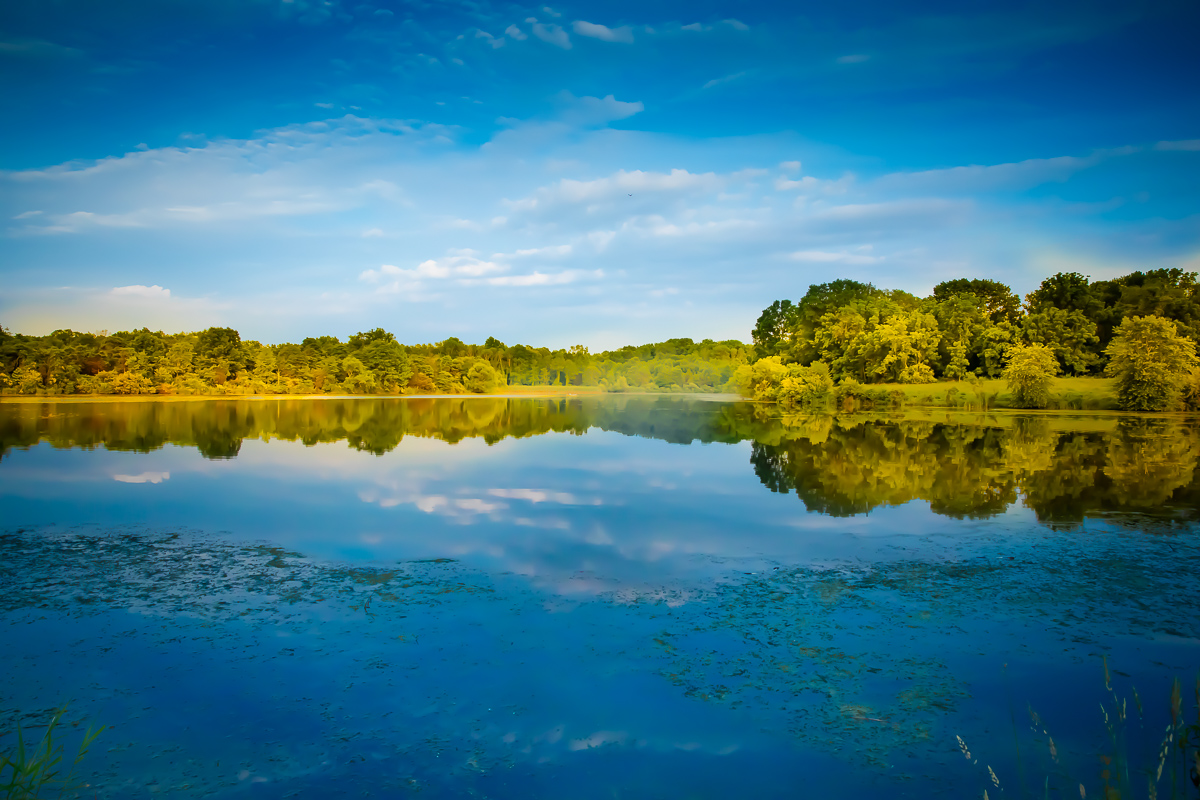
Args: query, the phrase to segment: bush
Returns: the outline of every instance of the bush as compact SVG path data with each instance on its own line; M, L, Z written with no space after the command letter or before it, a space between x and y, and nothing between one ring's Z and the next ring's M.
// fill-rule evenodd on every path
M479 360L469 368L464 384L467 390L472 393L483 394L492 391L499 382L499 377L493 368L485 362Z
M1052 349L1042 344L1013 346L1009 351L1006 366L1002 374L1013 397L1013 404L1020 408L1044 408L1049 404L1051 381L1060 369L1058 361Z
M811 407L826 402L834 386L828 365L819 361L807 366L796 364L783 365L781 356L772 356L758 360L754 364L740 366L732 379L743 396L759 401L776 402L788 407L801 406Z
M1142 317L1128 317L1114 330L1114 338L1105 350L1110 360L1105 372L1117 379L1118 401L1121 409L1131 411L1161 411L1177 407L1192 376L1192 371L1198 363L1193 340L1178 335L1174 321L1152 315Z
M807 367L796 364L788 365L788 375L782 379L776 391L776 401L786 406L802 406L809 407L825 404L834 386L828 365L819 361Z

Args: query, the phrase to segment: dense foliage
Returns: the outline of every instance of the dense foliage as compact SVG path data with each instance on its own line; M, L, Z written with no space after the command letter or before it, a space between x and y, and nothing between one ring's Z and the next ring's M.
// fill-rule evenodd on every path
M1161 319L1172 326L1181 343L1193 343L1200 334L1200 294L1196 274L1173 268L1133 273L1113 280L1093 282L1078 273L1060 273L1046 279L1022 301L1007 286L994 280L958 279L939 283L929 297L919 298L904 291L879 289L871 285L843 279L812 286L800 301L779 300L763 311L752 333L758 362L745 366L734 380L745 396L803 406L821 392L812 385L800 390L795 383L815 367L839 386L848 382L921 384L938 380L1009 377L1020 403L1032 408L1045 405L1050 375L1127 375L1127 368L1110 368L1110 360L1134 352L1118 344L1124 324L1132 318ZM1121 406L1131 410L1162 409L1200 398L1200 385L1193 386L1190 361L1164 357L1156 389L1122 394Z
M169 334L148 331L81 333L63 329L42 337L9 334L0 327L0 390L25 395L114 394L260 395L265 394L425 394L489 393L509 385L601 386L609 390L719 391L727 386L737 366L750 359L750 347L736 341L678 339L592 355L583 345L561 350L505 344L491 337L482 345L470 345L452 337L436 344L404 345L382 328L356 334L344 342L330 336L307 338L298 344L269 345L242 340L237 330L217 327L194 333Z
M1059 366L1051 349L1041 344L1017 345L1010 349L1004 376L1012 393L1016 406L1024 408L1045 408L1049 401L1051 380L1059 372Z
M1126 319L1117 327L1112 341L1105 350L1110 359L1105 371L1117 379L1119 401L1122 408L1135 411L1159 411L1176 407L1197 363L1195 342L1178 335L1176 323L1161 317L1151 315L1146 317L1134 316Z

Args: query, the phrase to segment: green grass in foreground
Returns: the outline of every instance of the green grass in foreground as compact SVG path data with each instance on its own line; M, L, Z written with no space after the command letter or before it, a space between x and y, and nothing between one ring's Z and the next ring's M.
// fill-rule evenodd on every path
M50 796L45 793L56 790L59 798L70 792L76 792L87 785L74 782L74 772L87 753L92 744L106 726L88 728L76 755L65 775L62 775L64 744L55 740L56 730L68 707L64 706L57 710L46 726L46 731L40 743L32 747L26 747L23 731L18 722L16 733L16 746L13 750L0 753L0 795L6 800L30 800Z

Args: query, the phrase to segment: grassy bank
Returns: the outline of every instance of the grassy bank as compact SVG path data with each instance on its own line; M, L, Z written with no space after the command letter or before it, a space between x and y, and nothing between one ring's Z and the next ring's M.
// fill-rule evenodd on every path
M602 394L603 390L597 386L521 386L503 386L488 394L408 394L400 395L372 394L368 395L328 394L299 395L295 394L268 394L262 395L230 394L194 395L160 394L126 395L110 394L76 394L64 395L48 394L28 395L0 393L0 403L43 403L47 402L64 403L87 402L177 402L242 399L265 400L322 400L356 398L408 398L413 399L430 398L509 397L557 397L590 396Z
M945 381L928 384L870 384L864 387L873 390L883 390L891 396L902 396L904 405L975 409L1017 409L1005 379L982 379L975 382L961 381ZM1109 378L1068 377L1054 379L1048 410L1118 410L1115 380Z

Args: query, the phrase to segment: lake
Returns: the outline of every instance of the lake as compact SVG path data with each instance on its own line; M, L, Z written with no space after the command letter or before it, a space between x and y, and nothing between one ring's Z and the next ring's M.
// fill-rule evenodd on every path
M1156 767L1174 677L1188 699L1200 662L1200 419L918 410L909 413L804 417L721 397L604 396L577 398L287 398L145 402L0 403L0 628L4 635L0 730L42 724L56 706L70 701L67 721L109 725L82 766L90 797L483 797L496 798L939 797L1020 796L1022 782L1040 798L1045 777L1070 795L1102 796L1102 756L1113 752L1106 715L1135 769Z

